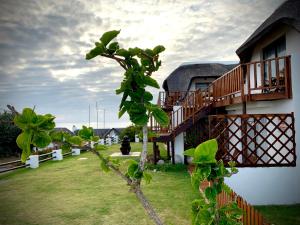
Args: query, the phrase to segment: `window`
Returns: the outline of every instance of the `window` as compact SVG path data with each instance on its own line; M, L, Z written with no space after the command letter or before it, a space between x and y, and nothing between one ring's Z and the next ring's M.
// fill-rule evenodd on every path
M286 41L285 36L282 37L273 42L269 45L263 49L263 58L264 60L278 58L276 57L281 57L286 55ZM273 59L271 62L271 76L272 82L276 77L276 67L275 62ZM264 77L265 85L267 85L269 84L268 65L269 64L265 63L264 68ZM282 59L280 60L279 61L279 70L282 71L284 70L284 60Z
M195 90L202 90L202 91L208 88L208 83L195 83Z

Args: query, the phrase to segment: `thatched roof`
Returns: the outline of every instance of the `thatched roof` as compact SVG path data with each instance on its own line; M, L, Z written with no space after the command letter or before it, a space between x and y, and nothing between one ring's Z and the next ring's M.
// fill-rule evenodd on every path
M256 30L236 51L242 62L248 61L254 47L257 41L267 34L275 27L282 24L288 25L300 32L300 0L288 0L276 9L271 16L266 19Z
M113 130L119 135L124 128L105 128L101 129L94 129L94 133L96 136L100 136L100 137L104 138Z
M187 91L191 80L197 77L216 78L217 78L230 70L234 67L236 66L236 64L224 65L226 64L216 63L199 63L197 64L192 64L184 65L180 66L176 69L165 79L163 83L163 87L165 91Z

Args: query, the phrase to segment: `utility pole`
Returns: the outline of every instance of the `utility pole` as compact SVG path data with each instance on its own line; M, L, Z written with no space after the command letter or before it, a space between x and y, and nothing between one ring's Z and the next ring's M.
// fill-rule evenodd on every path
M98 112L99 110L103 110L103 128L105 128L105 111L107 111L103 108L98 108L98 104L96 100L96 105L97 119L97 130L98 128Z
M90 126L90 103L89 105L89 128Z
M105 127L105 109L103 109L104 114L103 119L104 120L103 123L104 129Z
M97 119L96 117L97 123L97 130L98 128L98 105L96 100L96 115Z

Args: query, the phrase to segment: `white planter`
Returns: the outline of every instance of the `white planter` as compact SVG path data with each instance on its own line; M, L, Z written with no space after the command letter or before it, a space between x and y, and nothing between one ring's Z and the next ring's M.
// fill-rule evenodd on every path
M80 150L81 149L76 148L72 149L72 155L80 155Z
M30 155L28 161L27 159L26 164L29 164L29 167L32 168L38 168L39 166L39 155Z
M62 150L60 149L56 150L53 150L52 152L53 160L57 161L62 160L63 160Z

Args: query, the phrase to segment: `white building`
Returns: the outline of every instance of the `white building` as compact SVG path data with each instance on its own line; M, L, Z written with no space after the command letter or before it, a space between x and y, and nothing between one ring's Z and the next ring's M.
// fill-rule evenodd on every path
M218 157L225 162L233 160L237 162L240 172L226 181L232 189L253 204L283 204L300 203L300 174L299 159L296 159L296 155L300 150L300 94L300 36L300 1L290 0L282 4L245 42L236 52L240 59L240 64L230 71L225 73L210 84L207 89L187 93L184 99L174 99L177 90L167 90L159 102L169 113L171 124L169 128L160 128L153 120L151 124L154 130L162 134L153 141L162 141L167 143L173 163L183 161L183 151L190 145L196 144L210 138L217 138L219 143ZM196 143L190 140L193 135L198 138ZM185 82L190 83L191 79Z

